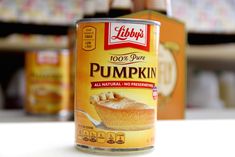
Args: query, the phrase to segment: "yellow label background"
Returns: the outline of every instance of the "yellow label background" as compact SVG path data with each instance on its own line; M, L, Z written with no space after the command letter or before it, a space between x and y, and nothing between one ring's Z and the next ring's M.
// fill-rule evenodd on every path
M135 79L115 78L103 78L96 74L95 77L90 77L90 63L97 63L103 66L115 66L120 67L124 66L139 67L157 67L157 45L156 44L160 35L155 33L158 28L154 26L150 26L150 50L148 51L127 47L128 48L121 48L108 50L104 50L104 35L105 27L104 23L94 23L91 22L87 23L81 23L77 25L77 50L76 57L77 61L76 68L76 77L75 81L76 87L75 94L75 111L76 133L76 140L77 144L92 146L102 147L119 148L138 148L152 146L154 142L154 128L146 130L138 131L121 131L117 130L111 131L115 133L121 132L125 134L125 144L113 144L84 141L78 136L80 127L77 126L84 125L89 127L93 127L93 129L88 129L88 131L97 131L95 132L104 131L106 134L110 130L104 130L96 129L93 125L87 118L84 114L76 111L76 110L80 110L84 111L90 115L90 116L98 121L101 121L94 107L90 102L90 96L111 91L118 93L136 101L141 102L150 106L156 109L157 100L154 100L152 94L152 89L142 88L91 88L91 82L100 81L142 81L155 83L155 86L157 86L157 78L145 79L133 78ZM116 65L109 62L111 54L119 54L128 53L130 52L138 52L139 55L143 55L146 57L144 62L139 63L135 63L127 65ZM96 35L95 36L95 49L88 51L84 50L83 31L85 27L91 27L95 28Z

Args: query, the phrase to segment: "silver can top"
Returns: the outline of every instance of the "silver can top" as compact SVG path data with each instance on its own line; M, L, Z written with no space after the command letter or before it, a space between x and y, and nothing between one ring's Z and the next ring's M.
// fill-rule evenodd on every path
M123 18L84 18L86 19L79 20L76 22L77 24L85 22L91 23L94 22L120 22L127 23L142 24L147 24L156 25L160 26L161 25L160 22L152 20L145 20L139 19Z

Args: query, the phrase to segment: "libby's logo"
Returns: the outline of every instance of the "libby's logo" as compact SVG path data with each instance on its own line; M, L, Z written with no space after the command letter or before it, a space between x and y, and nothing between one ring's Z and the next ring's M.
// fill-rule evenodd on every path
M134 28L127 28L125 27L127 26L123 25L120 27L115 27L115 32L116 30L117 34L112 36L113 41L114 40L117 39L121 40L125 40L129 38L134 38L137 42L139 38L143 38L144 36L144 30L140 28L139 31L140 32L136 32Z
M37 53L37 62L38 64L42 64L57 65L59 62L59 57L58 53L51 51L41 51Z
M120 23L116 22L114 23L105 23L105 50L117 48L129 47L136 48L144 50L149 51L150 31L150 25L144 24L132 24Z

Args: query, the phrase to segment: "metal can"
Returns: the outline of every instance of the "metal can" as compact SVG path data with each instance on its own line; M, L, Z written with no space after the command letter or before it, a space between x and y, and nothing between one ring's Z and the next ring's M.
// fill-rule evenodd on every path
M98 152L137 152L152 149L154 146L155 123L156 115L157 93L157 75L158 71L157 62L158 54L159 32L160 25L157 21L145 20L121 19L100 18L96 19L85 19L77 22L76 28L77 32L77 42L75 84L75 109L76 139L76 147L83 150Z
M71 69L70 64L71 57L69 51L66 49L62 50L43 50L39 51L27 52L25 61L26 63L26 92L25 109L27 113L39 115L59 115L63 118L73 112L73 106L71 98L71 77L70 73Z

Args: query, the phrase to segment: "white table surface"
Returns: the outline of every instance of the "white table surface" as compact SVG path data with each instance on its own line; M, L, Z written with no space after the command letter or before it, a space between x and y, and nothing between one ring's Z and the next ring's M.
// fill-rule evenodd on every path
M137 155L142 157L218 157L235 157L235 120L185 120L183 121L157 121L156 144L154 151L148 153ZM38 122L36 123L0 123L0 157L96 157L101 155L89 154L78 151L74 147L74 122L48 122L46 123ZM127 155L128 157L137 156L136 153L132 155Z

